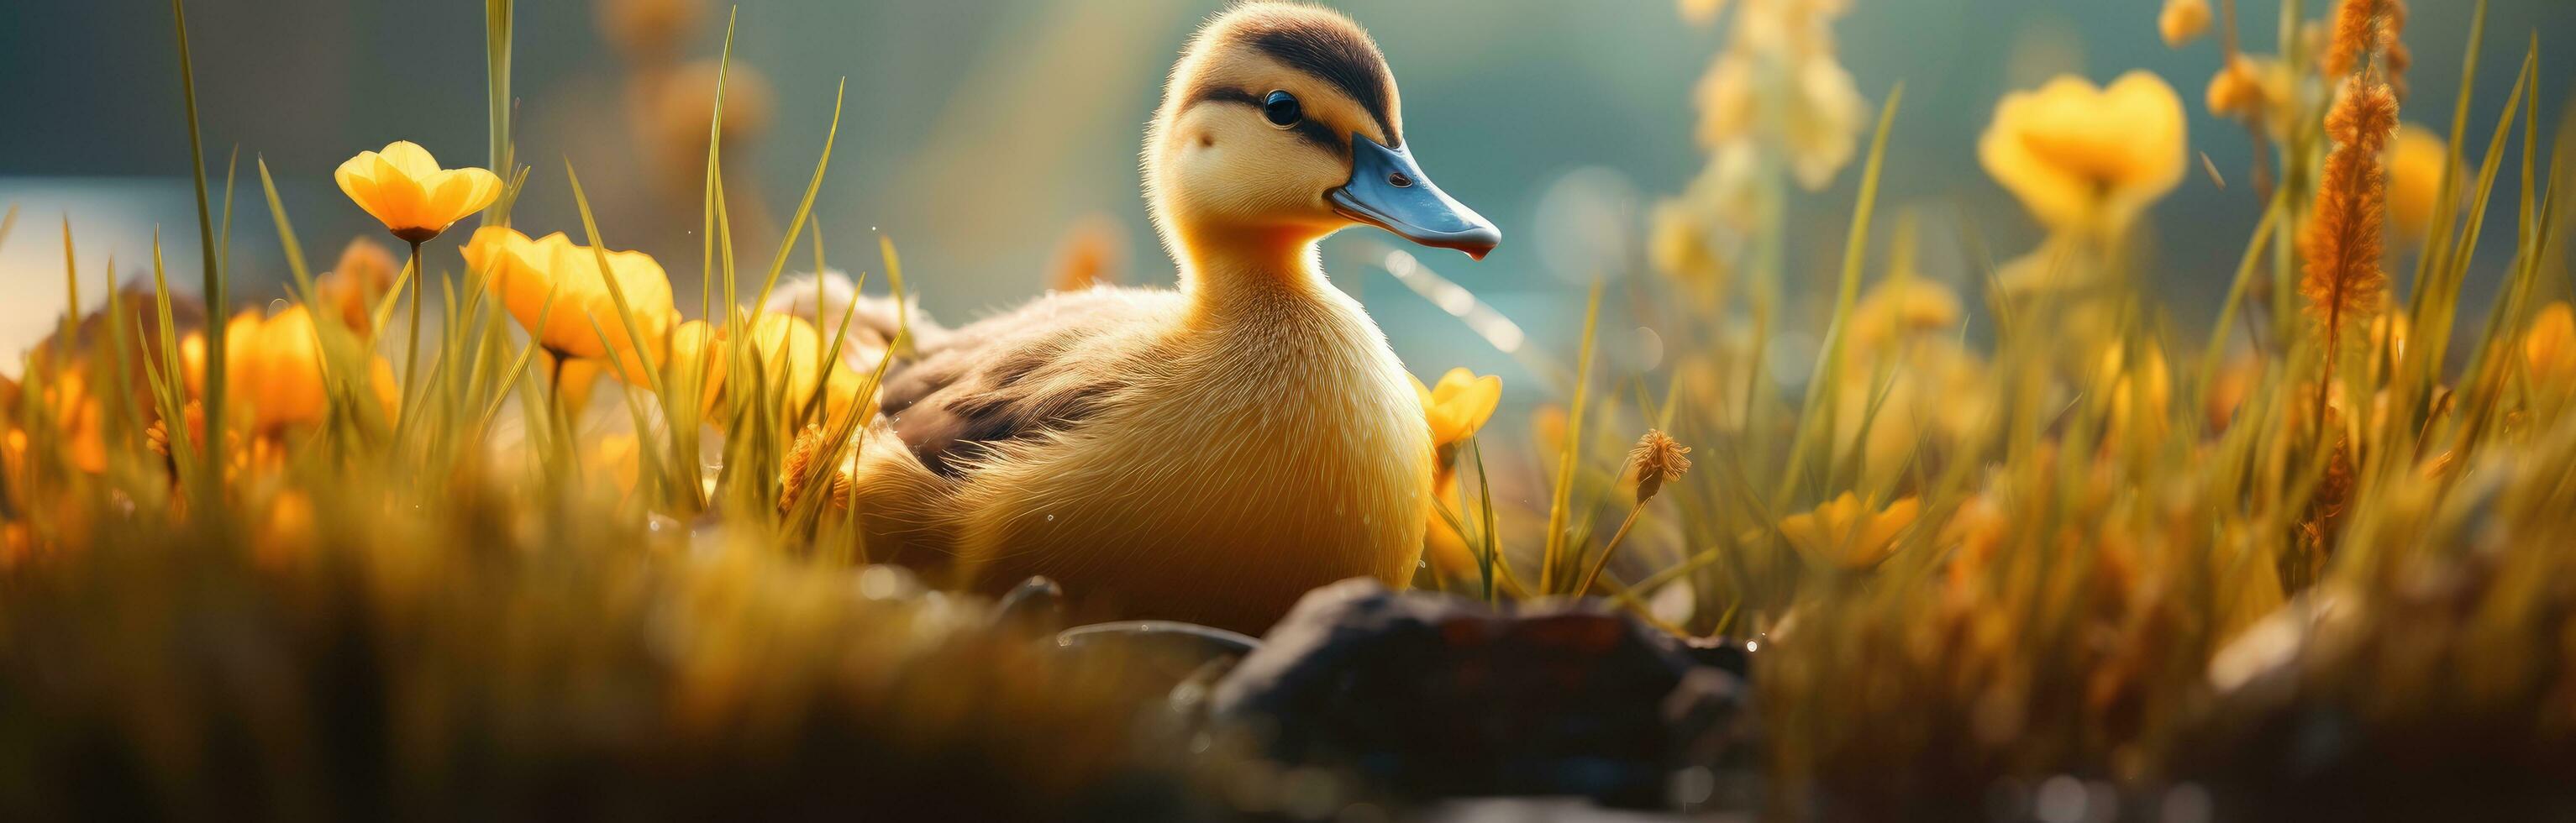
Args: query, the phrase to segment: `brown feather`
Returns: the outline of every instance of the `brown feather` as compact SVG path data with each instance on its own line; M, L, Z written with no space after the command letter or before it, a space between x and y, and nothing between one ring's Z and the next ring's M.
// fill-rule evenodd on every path
M933 473L953 479L970 471L973 463L996 444L1067 428L1089 417L1103 401L1123 387L1134 345L1117 343L1120 335L1169 307L1161 299L1137 299L1147 293L1131 289L1101 288L1050 295L1018 310L959 329L941 349L924 352L920 360L893 376L882 391L882 409L896 434Z

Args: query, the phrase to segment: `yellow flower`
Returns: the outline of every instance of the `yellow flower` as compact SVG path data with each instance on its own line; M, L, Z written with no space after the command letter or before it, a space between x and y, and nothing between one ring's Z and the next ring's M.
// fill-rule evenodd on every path
M1955 339L1927 336L1877 350L1859 349L1856 359L1844 373L1835 420L1835 460L1862 459L1862 484L1880 488L1906 477L1915 461L1960 449L1994 420L1998 403L1991 390L1992 370L1974 350Z
M617 46L625 56L646 63L667 61L675 54L691 32L697 31L706 13L706 3L689 0L606 0L596 4L598 27L604 39Z
M2387 160L2387 216L2393 233L2406 242L2418 241L2429 231L2449 153L2445 140L2426 128L2411 123L2399 125Z
M1697 132L1701 145L1715 150L1748 138L1765 140L1783 152L1798 183L1810 191L1823 189L1856 152L1859 132L1867 124L1868 110L1849 72L1826 53L1780 56L1788 65L1776 66L1746 54L1730 53L1716 60L1698 84L1696 96L1702 110ZM1765 85L1763 80L1776 74L1781 82Z
M1456 447L1488 421L1498 403L1501 385L1499 376L1477 376L1465 368L1454 368L1441 377L1436 387L1426 387L1419 379L1409 376L1425 413L1436 449L1431 506L1465 506L1457 495ZM1477 567L1460 534L1436 514L1430 518L1426 534L1426 553L1440 574L1462 577L1475 573ZM1465 516L1463 508L1455 513Z
M1699 217L1687 201L1677 199L1660 203L1652 210L1647 257L1656 270L1687 286L1695 287L1712 283L1722 274L1723 264L1702 231ZM1692 288L1694 298L1704 289Z
M2159 29L2164 42L2170 47L2178 48L2204 34L2210 26L2212 14L2206 0L2167 0L2159 16Z
M2126 346L2111 345L2102 353L2095 379L2095 390L2109 401L2109 439L2113 441L2154 440L2163 434L2170 407L2171 393L2170 370L2160 347L2148 344L2134 365L2130 363Z
M530 367L539 378L551 384L564 410L568 413L577 416L589 407L594 388L609 369L607 361L590 358L557 358L554 354L541 349Z
M622 496L631 495L637 486L640 472L640 443L632 432L618 432L603 435L583 450L580 456L584 470L592 479L605 481L608 487Z
M1962 503L1936 535L1935 546L1956 548L1947 565L1947 581L1954 591L1961 591L1974 581L1974 577L1996 553L2010 534L2013 524L1990 492L1982 492Z
M27 389L35 389L36 396L51 416L64 459L79 470L93 474L105 471L107 456L100 399L88 391L86 369L76 362L41 380L31 378ZM15 453L10 455L12 473L23 464L27 437L23 429L13 427L9 431ZM14 411L19 401L15 391L0 393L0 398Z
M1879 512L1867 511L1855 495L1847 491L1840 496L1819 506L1811 512L1793 515L1780 522L1779 530L1792 545L1846 570L1863 570L1874 566L1895 550L1898 536L1914 522L1919 514L1919 502L1913 497L1898 499Z
M348 245L333 268L315 279L316 302L338 314L347 326L362 333L369 331L375 302L388 291L405 264L379 242L365 238L356 238Z
M671 327L659 346L648 349L645 356L631 356L621 352L617 370L606 373L632 386L650 386L654 378L645 371L647 364L662 370L666 389L679 388L682 381L693 381L700 387L702 413L711 413L716 407L726 371L725 350L717 345L722 331L702 320L690 320ZM604 361L593 361L604 371L607 365ZM577 359L569 362L577 364L585 361Z
M2234 119L2259 118L2266 132L2277 137L2285 132L2293 106L2291 96L2296 79L2287 64L2268 55L2237 54L2213 76L2205 91L2205 102L2211 114Z
M2018 197L2035 217L2056 230L2112 234L2125 227L2142 210L2178 185L2185 170L2186 128L2181 103L2170 86L2153 74L2133 70L2102 89L2079 77L2060 75L2034 91L2006 94L1979 143L1979 158L1989 174Z
M2240 55L2229 60L2225 67L2213 75L2204 92L2205 104L2211 113L2224 117L2243 117L2260 111L2267 101L2262 81L2262 71L2252 58Z
M826 413L837 419L863 399L858 396L866 378L828 349L830 338L801 317L766 313L751 327L749 343L753 356L762 365L760 382L726 379L729 387L749 392L755 389L776 397L784 389L784 412L791 415L800 411L807 400L814 395L819 380L823 387ZM730 402L746 402L747 395L727 394ZM720 375L726 370L720 366L715 371Z
M395 141L380 151L364 151L339 166L334 176L344 193L401 239L415 244L434 238L458 220L490 205L502 191L497 175L480 168L441 169L432 154L409 141Z
M1852 343L1865 350L1873 350L1902 339L1914 332L1955 328L1963 318L1960 299L1946 285L1917 278L1882 280L1860 298L1851 315Z
M1427 387L1417 378L1411 378L1429 422L1435 446L1446 446L1461 442L1476 432L1490 417L1497 406L1501 389L1500 377L1491 375L1478 377L1466 368L1454 368L1442 376L1436 386Z
M507 227L485 227L477 230L461 252L474 272L487 277L509 312L546 348L571 357L606 357L612 342L622 361L637 350L651 351L671 322L674 312L670 285L661 265L641 251L611 251L606 254L609 271L621 289L645 346L638 346L628 332L594 249L574 244L560 232L534 240ZM549 294L554 296L551 310L546 309ZM536 326L544 312L544 327Z
M2566 391L2572 383L2576 383L2576 313L2566 301L2554 301L2540 311L2522 342L2531 382L2545 391L2554 392Z
M243 311L225 325L227 383L236 389L232 400L248 407L253 428L266 431L319 422L328 408L327 390L323 383L322 361L313 316L299 303L265 319L257 311ZM205 365L205 340L201 334L191 334L180 343L186 379L192 393L200 391ZM375 357L368 378L379 402L390 412L400 403L388 360Z

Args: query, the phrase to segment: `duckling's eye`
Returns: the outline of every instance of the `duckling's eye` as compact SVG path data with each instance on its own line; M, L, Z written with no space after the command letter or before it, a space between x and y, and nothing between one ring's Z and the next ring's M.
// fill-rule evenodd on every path
M1267 95L1262 106L1265 118L1273 125L1284 128L1296 125L1302 120L1302 108L1296 97L1284 90L1274 90Z

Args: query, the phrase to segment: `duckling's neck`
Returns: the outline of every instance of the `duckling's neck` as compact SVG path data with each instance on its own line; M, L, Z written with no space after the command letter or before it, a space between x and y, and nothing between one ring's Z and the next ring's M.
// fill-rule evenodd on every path
M1349 299L1331 286L1320 266L1319 236L1307 231L1248 231L1195 233L1180 251L1180 288L1188 298L1190 325L1206 328L1249 322L1273 315L1283 307L1314 303L1329 304Z

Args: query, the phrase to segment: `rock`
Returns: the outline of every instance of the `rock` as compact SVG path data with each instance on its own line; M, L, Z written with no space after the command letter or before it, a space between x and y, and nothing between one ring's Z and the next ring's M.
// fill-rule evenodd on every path
M2208 672L2209 699L2176 738L2173 772L2208 791L2217 820L2576 820L2576 742L2551 726L2545 677L2504 677L2477 664L2506 654L2524 659L2522 672L2549 672L2546 645L2483 636L2466 627L2480 616L2474 592L2497 572L2471 562L2420 570L2418 579L2367 595L2328 583L2300 594L2214 653Z
M1724 758L1749 758L1749 692L1737 673L1701 663L1683 642L1595 601L1552 601L1499 608L1434 593L1393 593L1371 579L1353 579L1310 592L1252 653L1216 684L1207 706L1216 723L1251 729L1272 758L1289 765L1348 769L1373 789L1408 801L1470 796L1577 796L1634 809L1727 801L1680 787L1708 784ZM1707 650L1713 658L1746 661Z

